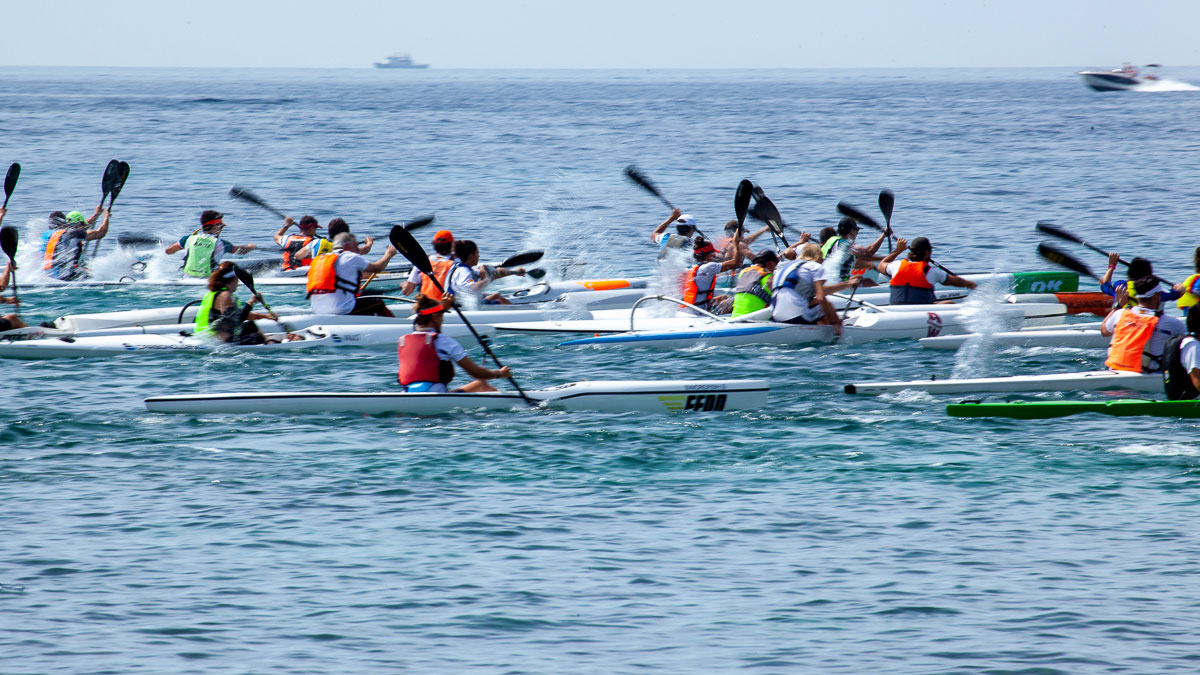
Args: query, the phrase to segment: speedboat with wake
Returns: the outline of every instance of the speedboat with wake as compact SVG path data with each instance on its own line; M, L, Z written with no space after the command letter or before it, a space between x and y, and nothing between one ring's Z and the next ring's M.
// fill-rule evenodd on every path
M1104 92L1109 91L1125 91L1134 90L1145 84L1154 82L1160 79L1156 71L1142 75L1136 66L1126 63L1120 68L1107 71L1081 71L1077 73L1081 78L1086 86L1096 91ZM1161 64L1150 64L1145 67L1151 69L1161 68Z

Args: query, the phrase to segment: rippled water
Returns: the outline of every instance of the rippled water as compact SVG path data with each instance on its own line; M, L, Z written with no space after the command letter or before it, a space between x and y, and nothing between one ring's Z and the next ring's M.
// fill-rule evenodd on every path
M101 361L0 362L7 388L0 414L0 669L9 672L457 672L1099 672L1193 672L1200 657L1195 522L1200 446L1194 422L1084 417L1032 422L947 418L943 398L923 394L860 398L840 393L845 381L945 376L957 368L988 375L1098 368L1102 354L1074 349L1002 350L969 363L903 342L814 348L705 348L668 352L557 349L554 337L500 337L496 350L529 387L598 378L764 377L774 388L766 410L690 416L545 412L472 412L433 418L259 415L165 416L146 413L140 400L153 394L244 389L389 389L396 358L388 349L280 355L149 355ZM869 206L882 186L897 192L896 229L931 236L945 265L969 271L1039 268L1032 224L1049 218L1104 246L1154 258L1160 273L1178 279L1188 272L1200 191L1195 155L1200 99L1193 91L1095 95L1061 71L446 72L0 69L0 162L21 161L24 170L6 221L34 235L47 212L94 205L104 164L117 155L134 167L113 219L114 231L182 236L204 207L226 210L229 239L267 244L278 222L224 197L231 184L247 185L287 212L344 217L357 226L435 212L441 223L498 255L535 245L587 260L589 274L642 274L654 260L648 234L666 210L621 179L620 168L635 161L712 231L728 218L732 187L745 175L762 184L790 222L807 230L833 223L838 198ZM25 313L42 320L69 312L179 305L195 296L185 288L24 289ZM299 292L271 289L273 305L300 303ZM117 269L120 253L103 251L97 265Z

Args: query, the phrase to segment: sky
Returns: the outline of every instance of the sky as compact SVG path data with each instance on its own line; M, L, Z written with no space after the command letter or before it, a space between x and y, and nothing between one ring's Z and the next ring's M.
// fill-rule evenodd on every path
M1199 65L1199 0L816 0L661 0L441 0L365 2L361 0L205 0L199 3L164 0L0 0L0 66L108 66L360 68L397 51L410 52L415 60L439 68L774 68L1116 66L1123 62Z

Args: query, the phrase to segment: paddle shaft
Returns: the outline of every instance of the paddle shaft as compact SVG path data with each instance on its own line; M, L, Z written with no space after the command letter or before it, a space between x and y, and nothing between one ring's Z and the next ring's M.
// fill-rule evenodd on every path
M452 307L486 353L492 360L499 369L504 367L491 349L487 342L479 335L460 308L456 300L451 305ZM508 379L527 404L534 408L536 405L525 393L516 381L511 375ZM445 294L445 290L435 276L429 276L431 280L440 291Z

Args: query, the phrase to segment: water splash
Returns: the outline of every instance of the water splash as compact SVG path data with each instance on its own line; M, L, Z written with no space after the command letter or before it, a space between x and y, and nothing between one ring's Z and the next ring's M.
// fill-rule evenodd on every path
M1187 82L1166 78L1161 78L1156 80L1144 81L1136 87L1129 91L1151 93L1193 91L1200 91L1200 87Z
M980 284L961 305L967 314L965 323L970 332L977 334L978 338L967 341L956 353L952 376L958 378L985 377L991 370L997 348L992 337L995 333L1014 329L1014 322L1007 316L996 310L1011 306L1004 301L1010 285L1007 278L997 275ZM999 271L994 268L993 273Z

